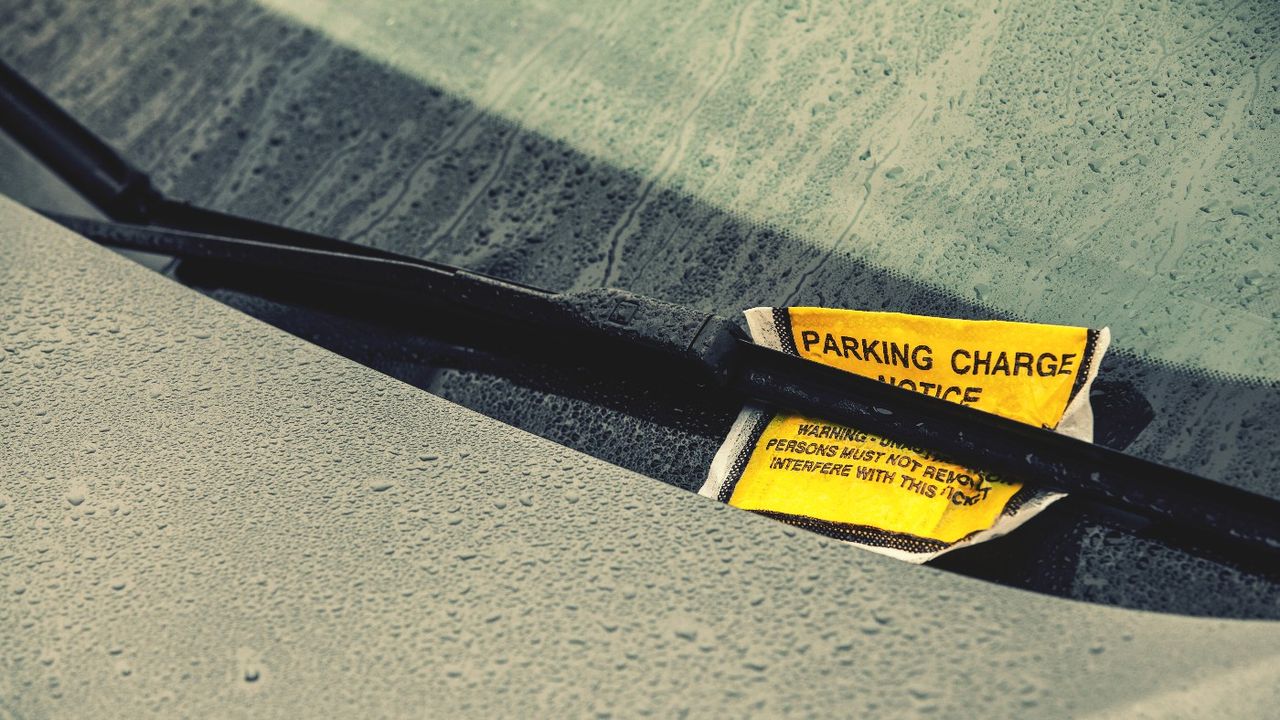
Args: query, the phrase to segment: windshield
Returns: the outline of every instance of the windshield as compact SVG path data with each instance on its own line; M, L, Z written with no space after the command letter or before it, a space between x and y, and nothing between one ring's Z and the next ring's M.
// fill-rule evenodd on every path
M435 212L415 214L430 226L414 253L492 256L531 240L553 243L580 233L557 280L571 286L623 284L640 292L708 297L736 306L806 304L905 309L915 300L901 286L954 296L955 309L1114 329L1118 349L1207 371L1280 379L1275 236L1277 70L1280 58L1266 42L1280 15L1273 2L1241 3L1228 13L1207 4L1160 11L993 6L970 10L939 3L887 3L852 9L799 1L779 8L743 3L480 3L421 8L400 3L270 0L266 3L464 103L429 155L377 211L346 218L332 230L377 241L402 234L390 216L445 190L457 176L447 166L462 157L477 180ZM561 160L616 170L605 191L589 187L602 179L546 167ZM347 179L334 172L328 188L313 188L304 203L340 189Z

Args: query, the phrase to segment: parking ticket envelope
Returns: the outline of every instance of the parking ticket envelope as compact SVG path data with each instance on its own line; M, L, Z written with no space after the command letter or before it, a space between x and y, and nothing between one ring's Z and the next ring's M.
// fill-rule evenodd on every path
M745 406L714 460L701 494L887 555L919 564L953 549L1004 535L1063 496L1027 487L1017 480L940 460L926 448L907 447L856 428L780 410ZM749 309L745 314L755 343L934 397L1092 442L1093 420L1088 391L1110 340L1109 330L1004 321L974 321L883 312L799 307Z

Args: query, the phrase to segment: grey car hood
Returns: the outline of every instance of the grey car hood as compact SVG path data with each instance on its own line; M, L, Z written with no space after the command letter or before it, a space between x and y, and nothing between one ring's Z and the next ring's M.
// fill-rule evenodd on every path
M1063 601L886 560L671 488L476 414L301 341L190 291L0 199L0 623L0 714L12 717L394 715L651 713L913 714L932 709L946 716L1259 716L1280 701L1280 624L1167 616Z

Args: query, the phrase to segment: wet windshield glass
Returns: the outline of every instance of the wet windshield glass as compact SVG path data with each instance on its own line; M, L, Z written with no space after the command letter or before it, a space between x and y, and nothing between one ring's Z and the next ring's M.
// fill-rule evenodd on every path
M998 312L1040 321L1114 328L1118 349L1210 371L1279 379L1275 236L1277 64L1277 10L1267 3L1157 9L1066 6L956 8L936 3L891 3L853 10L800 1L780 8L744 3L674 4L526 3L498 8L412 8L380 1L322 3L270 0L267 4L444 92L459 105L432 148L383 202L332 227L340 233L390 241L403 234L397 214L421 229L413 251L498 264L501 253L556 257L558 285L622 284L647 293L716 298L729 306L815 304L909 309L915 293L953 295L955 312ZM345 175L335 172L309 199L344 194ZM413 202L443 204L407 213Z

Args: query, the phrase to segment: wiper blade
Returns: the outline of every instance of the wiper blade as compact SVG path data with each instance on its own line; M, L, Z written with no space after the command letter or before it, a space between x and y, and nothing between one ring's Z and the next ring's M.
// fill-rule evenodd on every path
M80 234L107 245L195 259L213 260L305 277L428 306L446 305L535 328L550 342L574 341L672 361L700 379L730 388L742 396L864 429L910 446L926 447L943 459L1108 504L1166 524L1212 547L1273 559L1280 555L1280 502L1180 470L758 346L749 342L731 320L711 313L611 288L559 294L448 266L175 202L155 191L147 177L5 65L0 62L0 126L117 223L45 213Z

